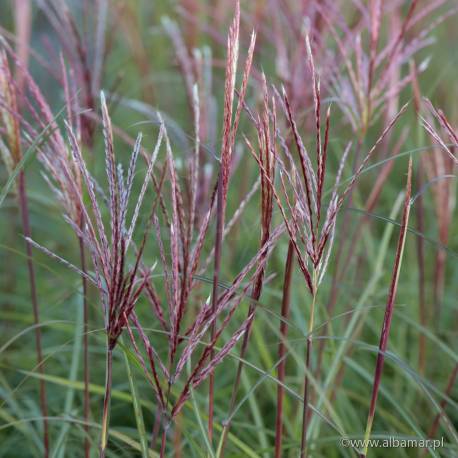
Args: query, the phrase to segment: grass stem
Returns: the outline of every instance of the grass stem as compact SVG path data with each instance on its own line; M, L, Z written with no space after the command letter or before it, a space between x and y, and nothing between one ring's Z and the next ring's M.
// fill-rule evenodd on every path
M366 444L360 457L365 458L368 450L368 442L370 438L375 415L376 405L383 370L384 362L392 320L397 289L404 249L410 213L411 201L410 203L411 193L412 159L409 159L408 174L404 207L401 226L396 252L389 293L380 337L379 348L374 375L372 394L364 439Z
M105 457L108 438L109 417L111 398L112 374L112 349L107 335L106 367L106 372L105 391L103 407L102 426L100 448L100 458L104 458Z
M288 251L285 266L281 312L282 319L280 323L280 340L278 350L278 357L280 361L277 376L278 380L277 391L277 400L275 442L275 458L281 458L282 450L283 426L283 410L284 390L283 386L285 377L286 362L285 358L286 352L286 341L288 329L287 321L289 316L291 288L292 270L294 255L294 246L291 241L288 246Z
M84 422L85 440L84 442L85 458L90 458L90 452L89 427L90 407L90 403L89 384L90 380L89 367L89 344L88 340L89 328L88 324L89 320L89 313L87 293L87 279L83 274L81 278L83 294L83 369L84 385L83 400ZM79 243L80 257L81 271L86 275L86 263L83 237L78 237Z
M163 424L163 428L161 441L160 458L164 458L165 456L166 445L167 433L165 426Z
M305 368L304 383L303 413L302 420L302 427L301 442L300 457L305 458L307 455L307 428L309 420L309 416L308 405L310 396L309 389L309 375L311 368L311 355L313 342L312 335L314 326L315 310L317 287L317 274L316 269L313 269L312 276L313 291L311 304L309 324L306 343Z
M25 173L22 169L19 173L18 190L19 204L24 235L26 238L25 244L26 248L28 272L31 298L35 328L35 344L38 369L41 376L45 373L43 361L42 344L39 309L36 286L36 278L32 255L32 247L29 241L31 237L31 232L26 185ZM43 437L44 457L47 458L49 455L49 448L48 413L45 382L43 377L39 381L40 401L40 405L43 418Z
M218 180L217 203L217 221L215 245L215 255L213 279L212 300L212 313L214 314L216 310L218 291L218 286L221 261L222 242L223 238L225 205L224 206L223 185L223 176L221 172ZM214 406L214 374L213 370L209 376L208 416L208 430L209 442L212 443L213 439L213 428ZM214 341L216 330L216 320L214 320L211 327L211 341ZM209 360L213 359L214 350L212 348Z

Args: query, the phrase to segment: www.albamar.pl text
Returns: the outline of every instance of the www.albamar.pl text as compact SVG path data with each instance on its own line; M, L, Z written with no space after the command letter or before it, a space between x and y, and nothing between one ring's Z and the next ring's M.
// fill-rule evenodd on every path
M340 444L343 448L353 448L361 450L375 448L422 448L435 450L444 447L444 438L436 439L406 438L389 437L381 439L354 439L341 437Z

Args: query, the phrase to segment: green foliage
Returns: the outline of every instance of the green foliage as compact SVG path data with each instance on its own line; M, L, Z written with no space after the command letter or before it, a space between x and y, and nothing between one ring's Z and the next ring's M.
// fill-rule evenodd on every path
M416 171L428 156L445 154L424 132L412 106L367 165L337 219L334 248L316 300L311 371L304 361L311 297L297 264L293 274L289 319L281 317L282 285L288 235L281 238L268 262L261 299L243 298L215 350L219 350L246 318L250 304L255 303L256 312L235 408L231 412L230 399L240 353L238 344L215 370L214 437L212 444L207 437L208 403L206 382L194 389L175 422L167 430L167 456L221 457L221 431L229 418L231 422L224 457L274 457L278 375L279 324L283 319L288 325L282 457L298 457L301 436L303 383L306 370L310 380L312 413L308 431L310 457L358 457L357 450L340 447L340 437L363 438L369 406L378 346L396 248L408 156L412 157ZM27 173L33 240L78 267L78 244L70 227L62 222L62 210L42 176L43 168L35 157L52 133L48 124L30 143L12 174L0 167L0 327L0 458L43 457L42 426L37 380L47 381L51 457L84 457L83 369L82 360L82 295L79 275L35 248L34 253L46 374L42 376L36 367L33 318L28 288L27 266L14 191L14 182L21 169ZM445 447L425 451L433 457L458 457L458 384L446 387L457 363L458 221L455 209L456 177L419 187L414 170L412 195L422 192L425 226L418 230L418 199L414 199L376 411L372 438L427 438L437 413L443 413L434 438L444 438ZM180 60L160 20L165 14L180 25L186 46L200 48L200 62L213 59L213 66L200 68L199 90L210 79L208 136L202 139L202 176L214 184L219 167L225 72L221 68L232 2L187 2L109 1L106 31L106 59L100 85L109 95L117 156L127 170L133 146L127 143L142 130L144 150L150 153L157 141L160 112L168 130L180 180L187 174L184 165L194 146L194 125ZM160 412L151 377L147 376L125 333L121 344L113 351L113 389L107 457L159 457L161 436L151 448L152 433ZM422 94L443 110L454 127L458 125L456 69L458 32L455 16L434 28L435 43L411 57L418 63L431 56L428 68L418 76ZM269 37L274 29L269 10L262 15L264 1L243 2L241 54L245 59L249 38L248 22L259 25L253 77L248 86L246 104L256 112L262 98L259 82L261 68L273 84L283 83L276 45ZM89 303L90 407L89 435L92 457L98 456L105 374L105 344L104 317L97 292L91 284L87 298ZM222 292L259 249L260 215L260 192L255 193L227 235L223 248L219 287ZM329 197L346 141L354 141L339 189L351 182L356 166L377 139L387 122L379 112L361 139L357 160L358 134L353 131L337 101L329 141L329 162L323 195ZM63 91L43 65L56 63L34 39L47 35L53 48L61 50L62 43L43 11L32 1L32 48L42 59L31 55L29 68L52 105L56 121L65 116L62 106ZM261 172L240 135L236 143L237 157L228 191L226 222L230 221ZM166 360L168 337L143 296L134 309L160 357ZM308 148L313 152L315 137L307 122L313 123L311 90L305 83L292 102ZM92 175L103 184L105 165L102 128L96 119L92 144L86 144L83 151ZM211 294L213 270L212 244L207 242L203 249L210 262L205 270L195 274L201 290L191 298L192 311L198 310ZM152 230L143 257L162 297L166 297L164 273ZM96 29L97 18L84 16L83 2L67 1L78 30ZM373 209L366 207L368 197L383 169L390 161L394 164ZM368 457L414 457L422 450L373 448ZM1 0L0 34L13 33L15 8L4 8ZM256 131L246 112L242 114L239 132L256 144ZM149 190L137 223L145 228L156 196ZM449 206L448 236L444 238L437 208ZM419 285L418 241L424 241L424 283ZM443 286L438 285L436 260L439 252L444 256ZM423 286L426 296L426 322L420 318L419 286ZM412 88L410 83L399 93L398 104L412 100ZM175 4L196 4L196 11L179 16ZM184 386L181 379L171 388L170 399L176 401ZM421 335L426 343L425 368L419 362ZM382 37L388 38L391 25L387 14L382 24ZM435 195L436 188L447 181L449 197ZM336 95L323 89L323 105L335 100ZM133 194L139 194L143 179L134 178ZM274 226L283 220L274 203ZM399 149L395 148L405 129L408 133ZM209 15L214 3L221 5L214 17ZM142 178L148 165L139 158ZM353 1L343 0L338 3L352 9ZM327 70L316 63L324 81ZM368 44L369 29L360 38ZM94 277L94 267L89 263L88 274ZM405 66L399 69L402 77L408 75ZM213 237L216 222L212 220L210 231ZM423 170L424 182L433 180ZM107 221L108 212L102 209L102 218ZM198 344L204 348L209 335Z

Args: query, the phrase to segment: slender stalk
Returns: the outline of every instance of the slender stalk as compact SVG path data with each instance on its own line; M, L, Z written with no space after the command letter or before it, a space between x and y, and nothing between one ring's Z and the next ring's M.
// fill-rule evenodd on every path
M163 426L162 427L161 441L160 458L166 457L165 456L166 443L167 437L167 433L169 426L169 420L167 417L167 408L169 404L171 389L172 385L169 381L167 391L165 398L165 403L162 409L161 408L161 413L159 417L159 427Z
M221 173L220 174L218 182L217 207L217 221L215 247L215 256L213 280L212 299L212 313L214 314L216 310L219 277L221 262L221 257L224 221L224 207L223 184L223 177ZM214 372L212 371L209 376L209 388L208 411L208 428L209 442L212 443L213 437L214 398ZM216 334L216 320L214 320L211 327L211 342L213 342ZM214 351L212 348L209 359L212 360L214 356Z
M212 300L211 306L212 314L216 314L216 307L218 299L218 284L220 272L226 201L230 175L232 153L246 89L251 65L256 35L253 32L245 69L237 109L233 121L233 104L235 93L235 86L239 46L240 3L236 0L235 15L229 31L227 46L227 55L223 123L223 133L220 168L218 177L216 229L215 250L214 254L215 258L213 277ZM214 396L214 371L210 370L209 379L208 424L209 440L212 444L213 436ZM216 318L211 325L211 343L216 339ZM214 352L213 346L210 350L209 360L213 360Z
M313 341L312 334L314 326L316 296L317 292L317 281L318 279L316 269L313 269L312 275L313 289L310 317L306 345L305 365L304 386L303 411L301 441L300 458L305 458L307 455L307 429L309 418L308 404L310 395L309 390L309 379L308 375L311 369L311 357Z
M89 329L88 325L89 317L89 312L87 294L87 278L83 275L81 276L83 295L83 373L84 381L83 400L84 420L85 442L84 440L85 458L90 458L90 452L89 427L90 405L89 382L90 379L89 370L89 359L88 336ZM80 258L81 269L84 274L86 274L86 263L84 246L84 242L82 238L78 237L79 242Z
M342 342L338 347L333 356L333 361L327 369L326 377L322 383L321 392L317 399L315 406L319 412L323 407L324 399L328 399L332 402L343 380L344 374L344 367L343 362L345 357L350 357L352 349L349 344L360 336L362 326L369 311L363 307L375 293L375 290L382 276L383 265L385 260L391 235L394 228L394 225L386 225L373 266L372 274L368 280L355 307L350 319L346 324ZM389 215L390 220L395 220L403 201L403 196L399 195L394 204ZM310 423L310 434L313 439L318 437L320 428L317 417L314 417L314 421Z
M278 357L280 361L278 368L277 379L278 377L277 394L276 425L275 444L275 458L281 458L283 430L283 408L284 390L283 385L285 377L286 361L285 357L286 353L286 345L285 345L288 329L287 321L289 316L292 270L294 255L294 245L290 242L288 246L288 250L285 268L281 314L282 319L280 323L280 340L278 350Z
M166 436L167 431L164 425L163 428L161 441L160 458L164 458L165 457L166 443Z
M103 407L102 426L101 438L100 447L100 458L104 458L105 456L108 438L109 414L110 410L111 396L112 374L112 349L107 335L106 367L106 372L105 391Z
M391 326L398 283L402 261L409 219L411 203L410 204L411 191L412 159L409 159L408 174L402 221L396 252L390 288L379 343L379 348L374 375L372 394L364 439L366 444L360 458L365 458L368 450L368 442L370 438L374 419L377 399L383 370L385 354L387 347L390 329Z
M37 364L40 375L44 375L44 368L42 348L40 321L38 300L37 297L35 272L32 255L32 246L28 240L31 238L31 230L29 217L28 200L26 190L26 181L24 172L22 169L19 174L18 190L19 204L24 235L26 238L25 246L26 246L27 261L29 280L31 299L32 304L35 328L35 341ZM43 378L39 381L40 401L40 405L43 418L43 435L44 457L47 458L49 454L49 450L48 413L45 382Z

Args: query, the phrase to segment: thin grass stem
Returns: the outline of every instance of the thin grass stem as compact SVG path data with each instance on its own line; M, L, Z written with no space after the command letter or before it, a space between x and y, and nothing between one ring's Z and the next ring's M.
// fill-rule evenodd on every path
M108 439L109 418L111 399L112 375L112 350L111 345L109 342L109 338L107 335L106 365L106 371L105 390L103 407L102 426L100 445L100 458L105 458L106 451Z
M224 208L223 185L223 179L221 173L218 182L217 205L217 221L215 247L215 256L213 280L212 301L212 315L216 312L219 276L221 261L221 255L223 234L224 222ZM214 395L214 371L212 371L209 376L209 387L208 410L208 432L210 444L213 440ZM211 342L214 341L216 333L216 320L212 323L211 330ZM209 359L212 360L214 356L214 351L212 348Z
M36 286L36 278L32 255L32 246L29 240L31 237L31 232L26 185L25 173L22 169L19 173L18 194L19 204L24 235L26 238L25 243L26 249L29 280L31 298L35 328L35 341L37 364L41 376L44 376L45 372L43 360L41 331L39 309ZM40 406L43 418L43 437L44 457L47 458L49 455L49 438L48 423L47 419L48 415L46 388L44 379L42 378L39 383L40 401Z
M85 458L90 458L89 420L90 414L90 400L89 385L90 381L89 362L89 328L88 324L89 320L89 310L87 294L88 292L87 278L82 274L81 278L83 294L83 373L84 383L83 400L84 422L85 440L84 442ZM81 271L86 275L86 264L84 244L82 237L78 237L80 254L80 263Z
M390 288L381 333L373 383L372 393L364 438L365 446L360 458L366 458L375 415L376 405L384 365L385 353L387 348L390 328L391 326L400 271L403 257L411 204L410 200L411 194L412 160L411 157L409 161L407 182L401 228L398 240Z
M280 323L280 340L278 350L278 357L280 361L277 371L277 377L279 382L277 386L277 400L275 442L275 458L281 458L282 450L283 426L283 418L284 384L286 365L286 341L288 329L288 324L290 304L291 284L294 256L294 245L289 242L285 268L281 314L282 319Z
M312 300L310 311L310 315L308 331L306 342L305 367L304 384L303 412L302 419L302 427L301 440L300 457L305 458L307 455L307 428L309 420L309 412L308 405L310 397L309 386L309 375L311 368L311 357L313 342L312 333L314 328L315 312L317 289L317 283L318 277L315 267L312 273L312 283L313 287Z

